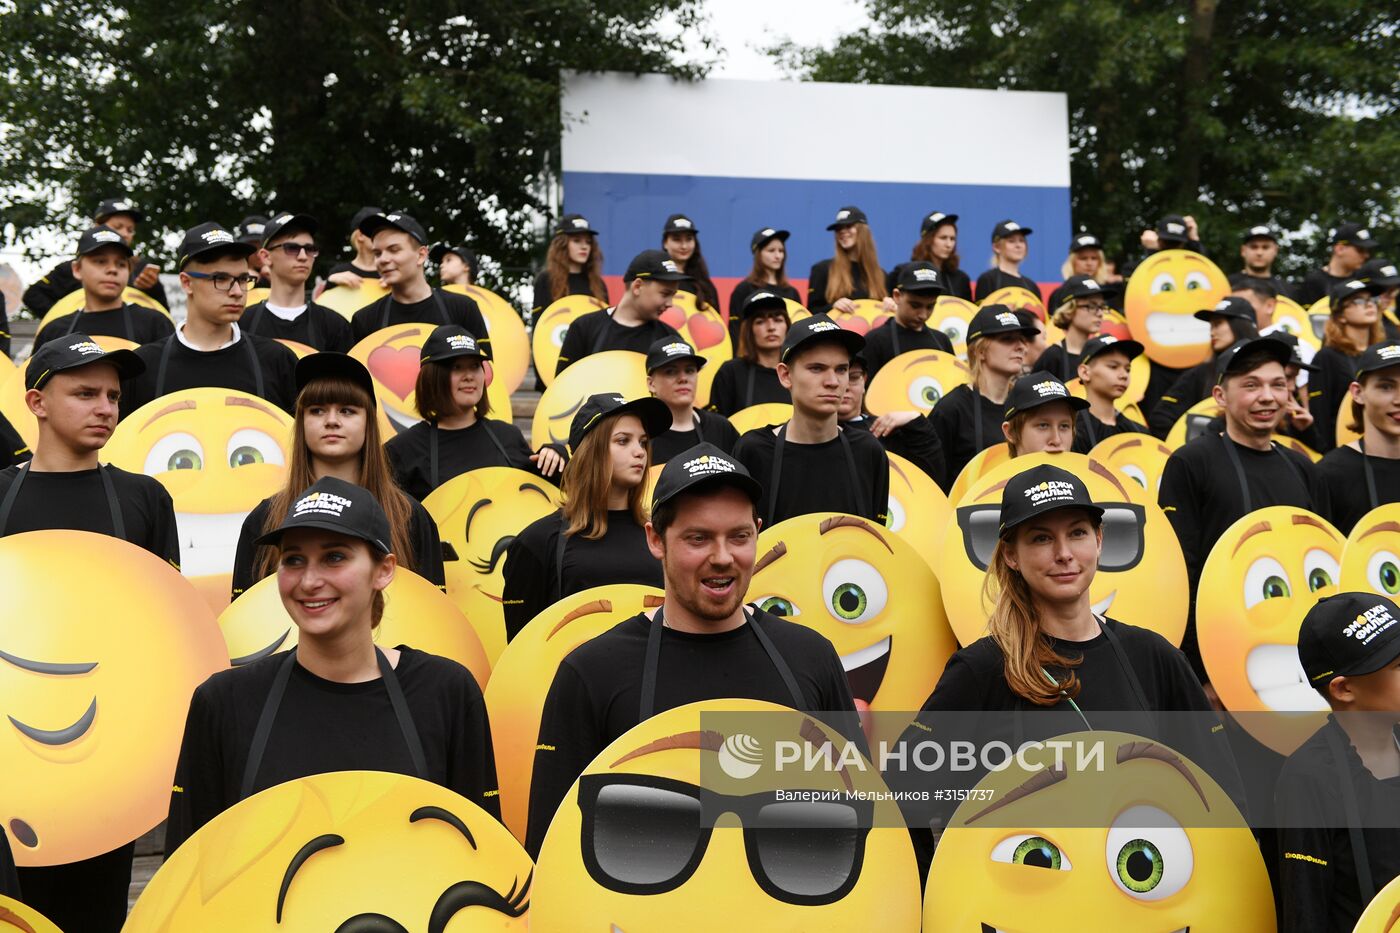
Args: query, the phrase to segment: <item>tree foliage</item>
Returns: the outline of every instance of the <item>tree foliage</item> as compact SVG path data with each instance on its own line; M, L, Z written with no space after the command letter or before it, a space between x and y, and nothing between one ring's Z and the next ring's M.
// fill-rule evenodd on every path
M1076 225L1104 237L1112 253L1135 252L1138 231L1168 211L1195 214L1210 253L1233 258L1245 227L1266 221L1294 234L1285 253L1293 273L1318 262L1325 230L1344 217L1374 224L1391 250L1400 242L1400 53L1400 8L1345 0L1255 0L1245 4L1208 0L865 0L872 24L837 41L830 49L783 46L773 51L793 72L814 80L1065 92L1069 100L1073 213ZM947 146L1015 146L1014 127L966 126L946 140Z

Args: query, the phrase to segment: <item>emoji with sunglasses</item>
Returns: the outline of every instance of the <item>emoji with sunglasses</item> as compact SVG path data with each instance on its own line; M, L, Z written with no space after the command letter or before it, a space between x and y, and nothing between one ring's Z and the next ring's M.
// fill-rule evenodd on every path
M1370 511L1359 519L1348 538L1342 553L1340 587L1342 591L1371 591L1395 600L1400 597L1400 503L1388 503Z
M0 933L63 933L57 926L31 907L12 898L0 895Z
M165 817L188 704L195 687L227 665L227 656L212 613L193 587L165 561L124 540L81 531L45 530L0 538L0 586L6 594L6 611L0 615L0 822L18 866L58 865L91 858L126 844L156 826Z
M1328 704L1308 682L1297 653L1297 636L1305 614L1319 599L1338 592L1344 538L1330 523L1310 512L1291 506L1270 506L1242 516L1220 536L1203 565L1196 602L1196 626L1201 655L1213 686L1229 712L1247 714L1235 718L1254 738L1285 756L1321 726Z
M911 350L894 357L880 369L868 387L865 400L867 409L877 416L900 411L916 410L927 415L943 396L956 387L970 381L970 367L952 354L936 350Z
M1209 325L1193 316L1198 310L1212 307L1230 292L1227 278L1215 264L1201 254L1186 250L1166 249L1154 253L1138 265L1129 280L1124 293L1125 315L1133 339L1143 344L1145 354L1153 364L1179 368L1192 366L1209 359Z
M533 864L518 842L489 814L449 789L414 777L384 772L334 772L288 781L248 798L213 818L166 860L145 889L129 917L123 933L194 930L222 933L252 930L334 931L380 933L468 931L526 931L532 893Z
M940 839L929 874L924 901L924 930L930 933L982 931L1143 931L1147 933L1272 933L1276 928L1271 885L1252 833L1232 801L1206 771L1165 745L1122 732L1100 731L1059 736L1065 742L1101 748L1100 764L1081 767L1075 753L1066 751L1058 767L1052 748L1024 752L1025 765L1013 758L1007 769L989 774L976 788L984 798L965 801Z
M772 704L742 700L719 700L687 705L661 713L627 732L599 754L563 800L542 845L531 909L535 929L619 933L742 928L775 933L799 931L914 933L919 929L918 873L908 832L876 769L851 767L826 751L849 748L846 739L816 718ZM819 766L778 765L783 748L819 759Z
M587 356L572 364L555 378L540 397L532 422L531 439L536 446L551 443L567 444L572 419L587 397L595 393L613 392L627 399L649 397L645 368L645 356L637 351L609 350Z
M954 510L954 519L948 522L938 567L944 608L960 644L968 645L984 635L991 605L983 599L982 585L998 540L1001 494L1009 478L1033 466L1050 463L1082 478L1095 502L1104 508L1102 552L1090 592L1094 613L1156 631L1175 646L1182 640L1188 611L1188 586L1185 562L1177 539L1154 494L1102 461L1076 453L1035 453L1000 464L975 482Z
M422 503L437 524L444 547L444 565L448 596L458 606L476 631L493 666L506 645L505 624L502 608L503 568L506 549L524 527L557 509L560 497L556 486L525 471L507 467L486 467L462 473L431 492Z

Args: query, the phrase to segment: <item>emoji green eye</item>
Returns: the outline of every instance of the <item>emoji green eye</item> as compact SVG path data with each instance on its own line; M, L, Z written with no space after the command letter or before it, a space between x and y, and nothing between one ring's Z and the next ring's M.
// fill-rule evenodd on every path
M1162 880L1164 873L1161 851L1152 842L1142 839L1136 839L1130 841L1120 849L1116 861L1116 880L1131 891L1140 894L1152 891Z
M994 861L1017 865L1061 871L1068 871L1073 869L1068 856L1053 842L1042 836L1031 834L1017 834L1004 839L993 848L990 858Z
M1189 881L1194 869L1194 856L1190 840L1178 821L1161 809L1148 805L1138 805L1125 810L1114 822L1108 833L1105 852L1108 872L1115 885L1124 893L1137 900L1152 901L1167 898L1181 890Z
M758 601L758 607L762 610L778 616L791 617L799 614L798 610L790 600L780 596L768 596Z

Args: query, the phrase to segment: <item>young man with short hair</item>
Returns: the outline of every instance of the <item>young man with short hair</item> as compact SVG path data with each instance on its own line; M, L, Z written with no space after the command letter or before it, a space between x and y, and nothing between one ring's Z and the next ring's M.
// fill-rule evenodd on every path
M946 477L946 464L939 438L931 423L916 410L892 412L877 418L865 410L864 400L869 381L863 353L852 357L848 374L847 389L839 408L839 419L843 429L866 431L879 440L887 452L903 457L917 466L936 483L942 485Z
M135 351L145 365L144 371L124 385L121 401L122 418L146 403L171 392L198 387L218 387L244 391L265 399L290 413L294 410L296 394L294 375L296 356L290 349L264 337L243 333L238 324L244 310L245 297L254 280L245 263L252 247L237 241L231 233L216 223L207 222L187 230L176 257L181 285L186 295L187 317L170 337L145 345Z
M402 211L372 216L360 222L359 231L370 239L381 284L390 290L389 295L358 310L350 321L356 343L370 334L388 327L414 323L455 324L463 327L476 338L478 345L489 354L490 340L479 306L468 296L433 288L427 281L425 268L428 252L426 230L413 218Z
M23 305L37 318L42 318L57 301L80 287L70 261L60 263L43 278L26 290L23 297ZM137 226L146 219L128 198L110 198L100 202L93 218L93 225L108 227L116 231L129 246L133 243ZM144 257L133 256L127 284L148 294L163 306L168 306L167 297L159 279L160 269Z
M1041 295L1038 284L1021 273L1020 269L1028 254L1028 236L1033 233L1032 228L1026 227L1013 220L1008 219L1000 222L994 227L991 238L994 255L994 266L980 275L976 282L975 294L978 302L984 301L991 293L1007 287L1020 287L1040 299Z
M1147 433L1148 429L1117 410L1116 403L1129 387L1131 362L1143 352L1144 346L1137 341L1120 339L1111 335L1100 334L1087 341L1080 355L1077 373L1090 407L1077 413L1072 452L1087 454L1098 442L1122 433Z
M369 218L383 214L383 209L375 206L366 206L357 211L351 220L349 241L354 254L349 261L334 264L328 274L325 289L338 287L359 288L366 279L378 280L380 276L375 263L371 239L360 232L360 225Z
M282 212L263 224L264 237L259 247L260 263L269 271L270 293L266 299L247 307L239 323L245 333L259 335L270 339L294 341L318 351L348 352L354 344L350 323L340 314L307 299L306 284L311 275L319 249L316 243L317 222L308 215Z
M1354 278L1379 244L1372 236L1370 230L1361 224L1349 222L1339 225L1331 234L1329 241L1331 250L1328 262L1320 268L1310 270L1295 290L1295 298L1305 310L1321 299L1330 296L1337 287Z
M942 331L926 326L940 296L946 293L941 276L936 266L926 261L913 261L902 265L893 283L892 297L896 305L894 316L882 325L869 332L863 354L866 365L865 376L867 384L887 362L903 353L914 350L936 350L952 353L954 349L949 338Z
M248 271L257 278L253 288L269 288L271 284L270 273L266 259L261 255L260 248L265 238L269 219L266 215L254 214L243 218L233 231L235 237L239 242L252 246L255 250L247 257Z
M699 700L729 698L762 700L813 713L839 714L832 726L859 742L860 728L847 679L837 652L819 632L743 604L757 559L759 484L740 463L712 445L702 444L674 457L663 469L655 489L646 539L652 554L663 564L665 603L653 613L640 613L573 650L559 665L542 709L531 784L526 850L536 857L549 825L572 784L600 751L630 728L653 715Z
M842 328L825 313L793 322L784 340L777 376L792 395L793 418L784 424L763 426L741 436L733 454L765 488L759 514L767 526L794 516L816 512L840 512L862 516L883 525L888 511L889 479L888 459L880 442L867 431L842 429L839 418L840 405L847 391L851 359L863 349L864 339L857 333Z
M669 307L680 283L688 279L663 250L646 250L634 257L623 276L624 292L616 306L584 314L574 320L567 329L557 362L556 375L583 357L609 350L629 350L646 353L653 343L664 338L680 339L678 332L659 317Z
M429 258L437 267L441 286L455 285L464 286L473 285L476 273L477 260L474 252L465 245L436 244L430 251Z
M1281 293L1276 287L1273 280L1251 276L1244 273L1236 273L1228 278L1232 296L1244 299L1254 308L1256 325L1261 335L1267 335L1265 332L1273 329L1273 320L1277 305L1277 298Z
M1170 387L1149 414L1149 425L1153 434L1164 439L1178 419L1190 408L1207 397L1216 381L1216 362L1227 349L1241 341L1254 339L1259 336L1254 308L1246 300L1233 296L1226 296L1210 308L1199 310L1192 316L1210 324L1210 346L1212 358L1184 371Z
M659 466L699 443L710 443L729 454L739 439L739 434L727 418L714 412L697 409L694 404L699 372L708 361L681 338L663 338L654 343L648 351L646 359L647 383L650 394L667 405L673 419L671 427L660 435L650 438L652 467Z
M85 231L80 238L71 271L84 293L84 303L78 310L51 320L36 335L34 345L36 350L51 340L69 336L77 331L92 336L111 336L142 344L162 339L173 333L174 327L168 316L149 307L125 302L123 295L129 281L133 254L131 247L121 235L109 227L99 226Z
M1318 469L1329 491L1333 524L1345 534L1350 534L1357 521L1368 512L1383 504L1400 501L1400 340L1390 340L1369 347L1357 360L1355 378L1350 387L1351 429L1362 433L1361 439L1331 450L1321 459Z
M1280 295L1289 296L1291 291L1288 284L1274 274L1273 265L1279 253L1279 241L1271 227L1262 224L1252 226L1245 231L1239 248L1243 269L1230 277L1232 287L1236 287L1236 277L1241 276L1263 282L1273 289L1274 297ZM1261 330L1269 324L1261 321L1260 326Z

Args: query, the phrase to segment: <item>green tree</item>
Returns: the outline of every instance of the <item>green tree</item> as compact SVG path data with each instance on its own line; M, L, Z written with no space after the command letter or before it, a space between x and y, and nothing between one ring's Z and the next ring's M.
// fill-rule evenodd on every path
M247 213L293 208L321 219L323 244L343 245L352 213L365 204L408 209L438 238L467 241L517 276L537 258L542 240L531 219L549 209L550 187L558 169L561 69L696 74L696 68L673 66L683 48L696 49L701 0L415 0L400 4L355 0L207 0L198 4L153 0L0 0L0 192L11 195L4 214L26 245L57 234L67 241L100 197L125 191L145 207L154 227L142 232L145 247L160 255L159 238L211 218L231 226Z
M772 51L793 72L812 80L1065 92L1069 106L1074 223L1105 238L1111 253L1136 254L1138 232L1166 212L1196 215L1208 251L1233 272L1242 229L1266 221L1293 233L1284 256L1287 271L1296 273L1321 261L1325 231L1341 218L1373 223L1390 249L1400 243L1400 117L1400 8L1345 0L1263 0L1231 4L1208 0L865 0L872 24L835 42L831 49L780 46ZM1015 127L958 126L947 145L1015 145Z

